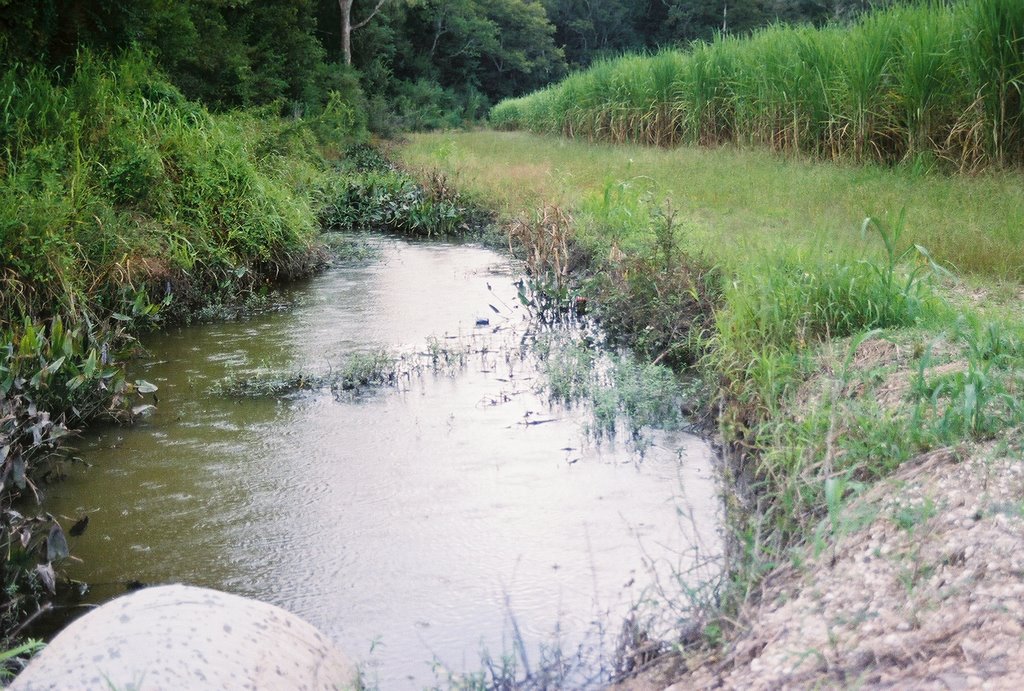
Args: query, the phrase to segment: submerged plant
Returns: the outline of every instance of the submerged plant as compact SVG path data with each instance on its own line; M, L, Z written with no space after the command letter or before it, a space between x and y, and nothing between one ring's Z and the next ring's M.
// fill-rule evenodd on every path
M684 424L683 399L688 390L670 368L657 363L647 363L628 353L610 353L601 350L593 343L548 334L536 342L533 352L538 356L543 377L541 385L552 401L569 406L582 406L590 412L592 431L595 435L613 437L624 430L632 440L640 440L645 429L674 429Z
M212 386L215 393L241 397L286 397L309 392L329 392L340 399L382 387L396 387L414 376L422 376L428 373L451 376L465 366L468 354L473 351L470 346L444 346L436 339L429 339L426 351L399 354L385 348L350 354L340 367L331 367L325 372L299 372L284 374L274 371L261 371L250 374L228 376Z

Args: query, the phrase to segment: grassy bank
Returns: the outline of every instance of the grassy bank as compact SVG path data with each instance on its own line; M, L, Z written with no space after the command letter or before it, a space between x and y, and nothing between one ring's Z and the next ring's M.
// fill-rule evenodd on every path
M492 111L490 121L497 127L526 129L589 139L664 145L746 143L823 158L890 162L912 159L924 162L938 158L961 170L1024 164L1024 111L1019 89L1024 75L1024 5L1018 0L974 0L970 2L903 5L865 15L850 26L809 27L773 26L746 37L718 36L711 44L697 43L686 51L668 51L650 57L631 56L605 61L534 94L501 102Z
M125 309L140 291L173 295L177 308L207 299L208 290L244 272L258 278L307 272L317 231L307 189L317 172L303 131L242 114L216 116L185 100L139 56L111 63L83 55L71 77L61 84L43 70L9 69L1 81L6 107L2 135L6 147L0 203L0 235L4 256L2 319L8 325L24 316L47 318L59 315L74 322L87 314L99 319Z
M669 360L701 376L727 450L723 485L732 543L712 607L689 608L688 615L703 633L699 641L719 643L741 630L736 618L758 599L767 576L786 566L798 572L847 534L868 523L851 510L878 483L925 454L952 449L967 456L988 443L1017 449L1024 410L1018 401L1024 341L1016 298L1020 289L1020 259L1012 259L1021 184L1017 173L965 178L898 169L782 161L749 151L689 149L665 150L580 144L546 137L482 132L416 137L400 151L407 162L440 167L463 190L504 210L514 237L548 248L543 257L581 256L577 262L533 262L541 271L569 273L569 294L584 297L595 314L652 360ZM520 231L523 225L540 230L532 235ZM558 235L566 251L551 244Z

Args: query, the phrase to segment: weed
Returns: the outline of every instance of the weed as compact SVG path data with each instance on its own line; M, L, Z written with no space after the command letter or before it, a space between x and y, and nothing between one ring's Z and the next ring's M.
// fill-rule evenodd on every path
M333 262L345 263L356 262L367 262L376 259L380 253L379 248L371 241L364 237L349 233L341 233L333 232L324 234L324 242L327 247Z
M613 342L628 346L654 362L676 367L695 364L704 354L713 329L714 315L722 300L721 271L705 259L681 248L673 210L669 207L652 219L654 242L652 246L631 256L612 257L584 283L583 292L594 306L591 311Z
M932 499L927 497L923 502L909 505L898 505L895 510L894 521L899 528L908 532L913 532L915 527L924 523L936 515L937 510Z
M318 192L320 224L324 229L341 230L386 229L410 235L429 237L446 237L464 235L477 225L479 213L471 209L450 186L440 173L429 174L422 185L417 179L393 165L378 151L366 146L357 146L347 151L339 169L343 174L325 179Z
M235 113L215 116L179 97L151 101L153 91L176 93L141 54L131 53L112 63L82 52L68 82L59 84L43 71L11 69L0 76L0 96L13 106L5 113L5 135L9 154L0 179L0 246L4 259L0 269L6 288L0 301L0 324L18 323L22 317L47 318L59 314L70 324L87 315L96 322L120 309L112 297L142 291L155 303L174 297L164 316L180 316L204 301L211 288L227 284L235 295L270 278L308 273L322 261L315 244L315 218L308 192L319 173L315 143L307 130L255 114Z
M591 431L597 436L615 437L622 425L631 440L640 441L644 430L648 428L668 429L677 428L685 423L682 404L683 384L670 368L656 363L646 363L630 354L610 354L599 350L591 343L549 336L538 340L533 350L541 360L542 386L552 400L568 405L584 405L589 407L592 417Z
M12 664L21 658L32 655L43 649L45 645L42 641L30 639L21 644L7 649L0 653L0 681L9 681L13 675Z

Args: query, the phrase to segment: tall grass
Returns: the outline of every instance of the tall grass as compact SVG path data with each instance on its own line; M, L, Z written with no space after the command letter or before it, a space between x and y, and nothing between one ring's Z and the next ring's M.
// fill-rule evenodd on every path
M10 68L0 74L0 146L0 326L20 323L23 317L48 318L59 315L72 324L85 315L96 321L119 309L122 296L148 289L156 302L172 293L180 306L202 301L214 288L303 272L315 257L317 225L313 193L324 171L311 129L281 120L272 112L213 114L184 98L139 54L130 54L114 62L82 53L72 71L62 79L40 69Z
M650 57L628 56L600 63L538 93L497 103L490 116L493 127L558 133L592 140L627 141L654 145L744 143L831 159L895 162L928 152L963 170L1024 165L1024 3L1019 0L973 0L952 5L934 1L866 14L850 27L771 26L744 38L719 35L711 43L697 43L685 51L666 51Z

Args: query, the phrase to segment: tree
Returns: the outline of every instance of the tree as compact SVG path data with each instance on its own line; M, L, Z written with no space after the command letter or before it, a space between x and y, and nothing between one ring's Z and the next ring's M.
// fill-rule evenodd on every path
M366 80L373 79L375 85L367 92L384 93L393 103L422 100L431 93L446 101L455 99L468 111L478 112L483 97L490 101L538 88L565 74L564 54L553 41L554 28L538 0L419 0L415 2L390 3L381 15L353 44L354 60ZM379 82L380 71L386 66L392 80L386 84ZM445 93L429 88L430 83L441 86ZM371 34L373 51L367 51Z
M637 30L637 25L648 10L648 3L631 0L543 0L548 16L556 28L555 40L563 49L570 65L584 67L600 56L643 47L645 42L645 35Z
M651 5L652 14L657 14L659 44L685 44L693 40L711 40L716 33L743 34L772 21L778 15L772 0L659 0ZM778 6L794 4L789 0L778 0Z
M354 25L351 20L351 13L354 0L338 0L339 7L341 18L340 30L341 50L345 64L352 65L351 42L351 32L358 29L368 24L388 0L379 0L374 8L368 16Z
M538 0L478 0L483 14L496 26L492 39L480 51L484 59L481 76L482 90L491 98L498 99L521 94L541 87L564 76L566 69L564 51L554 43L555 28L548 19L545 9Z

